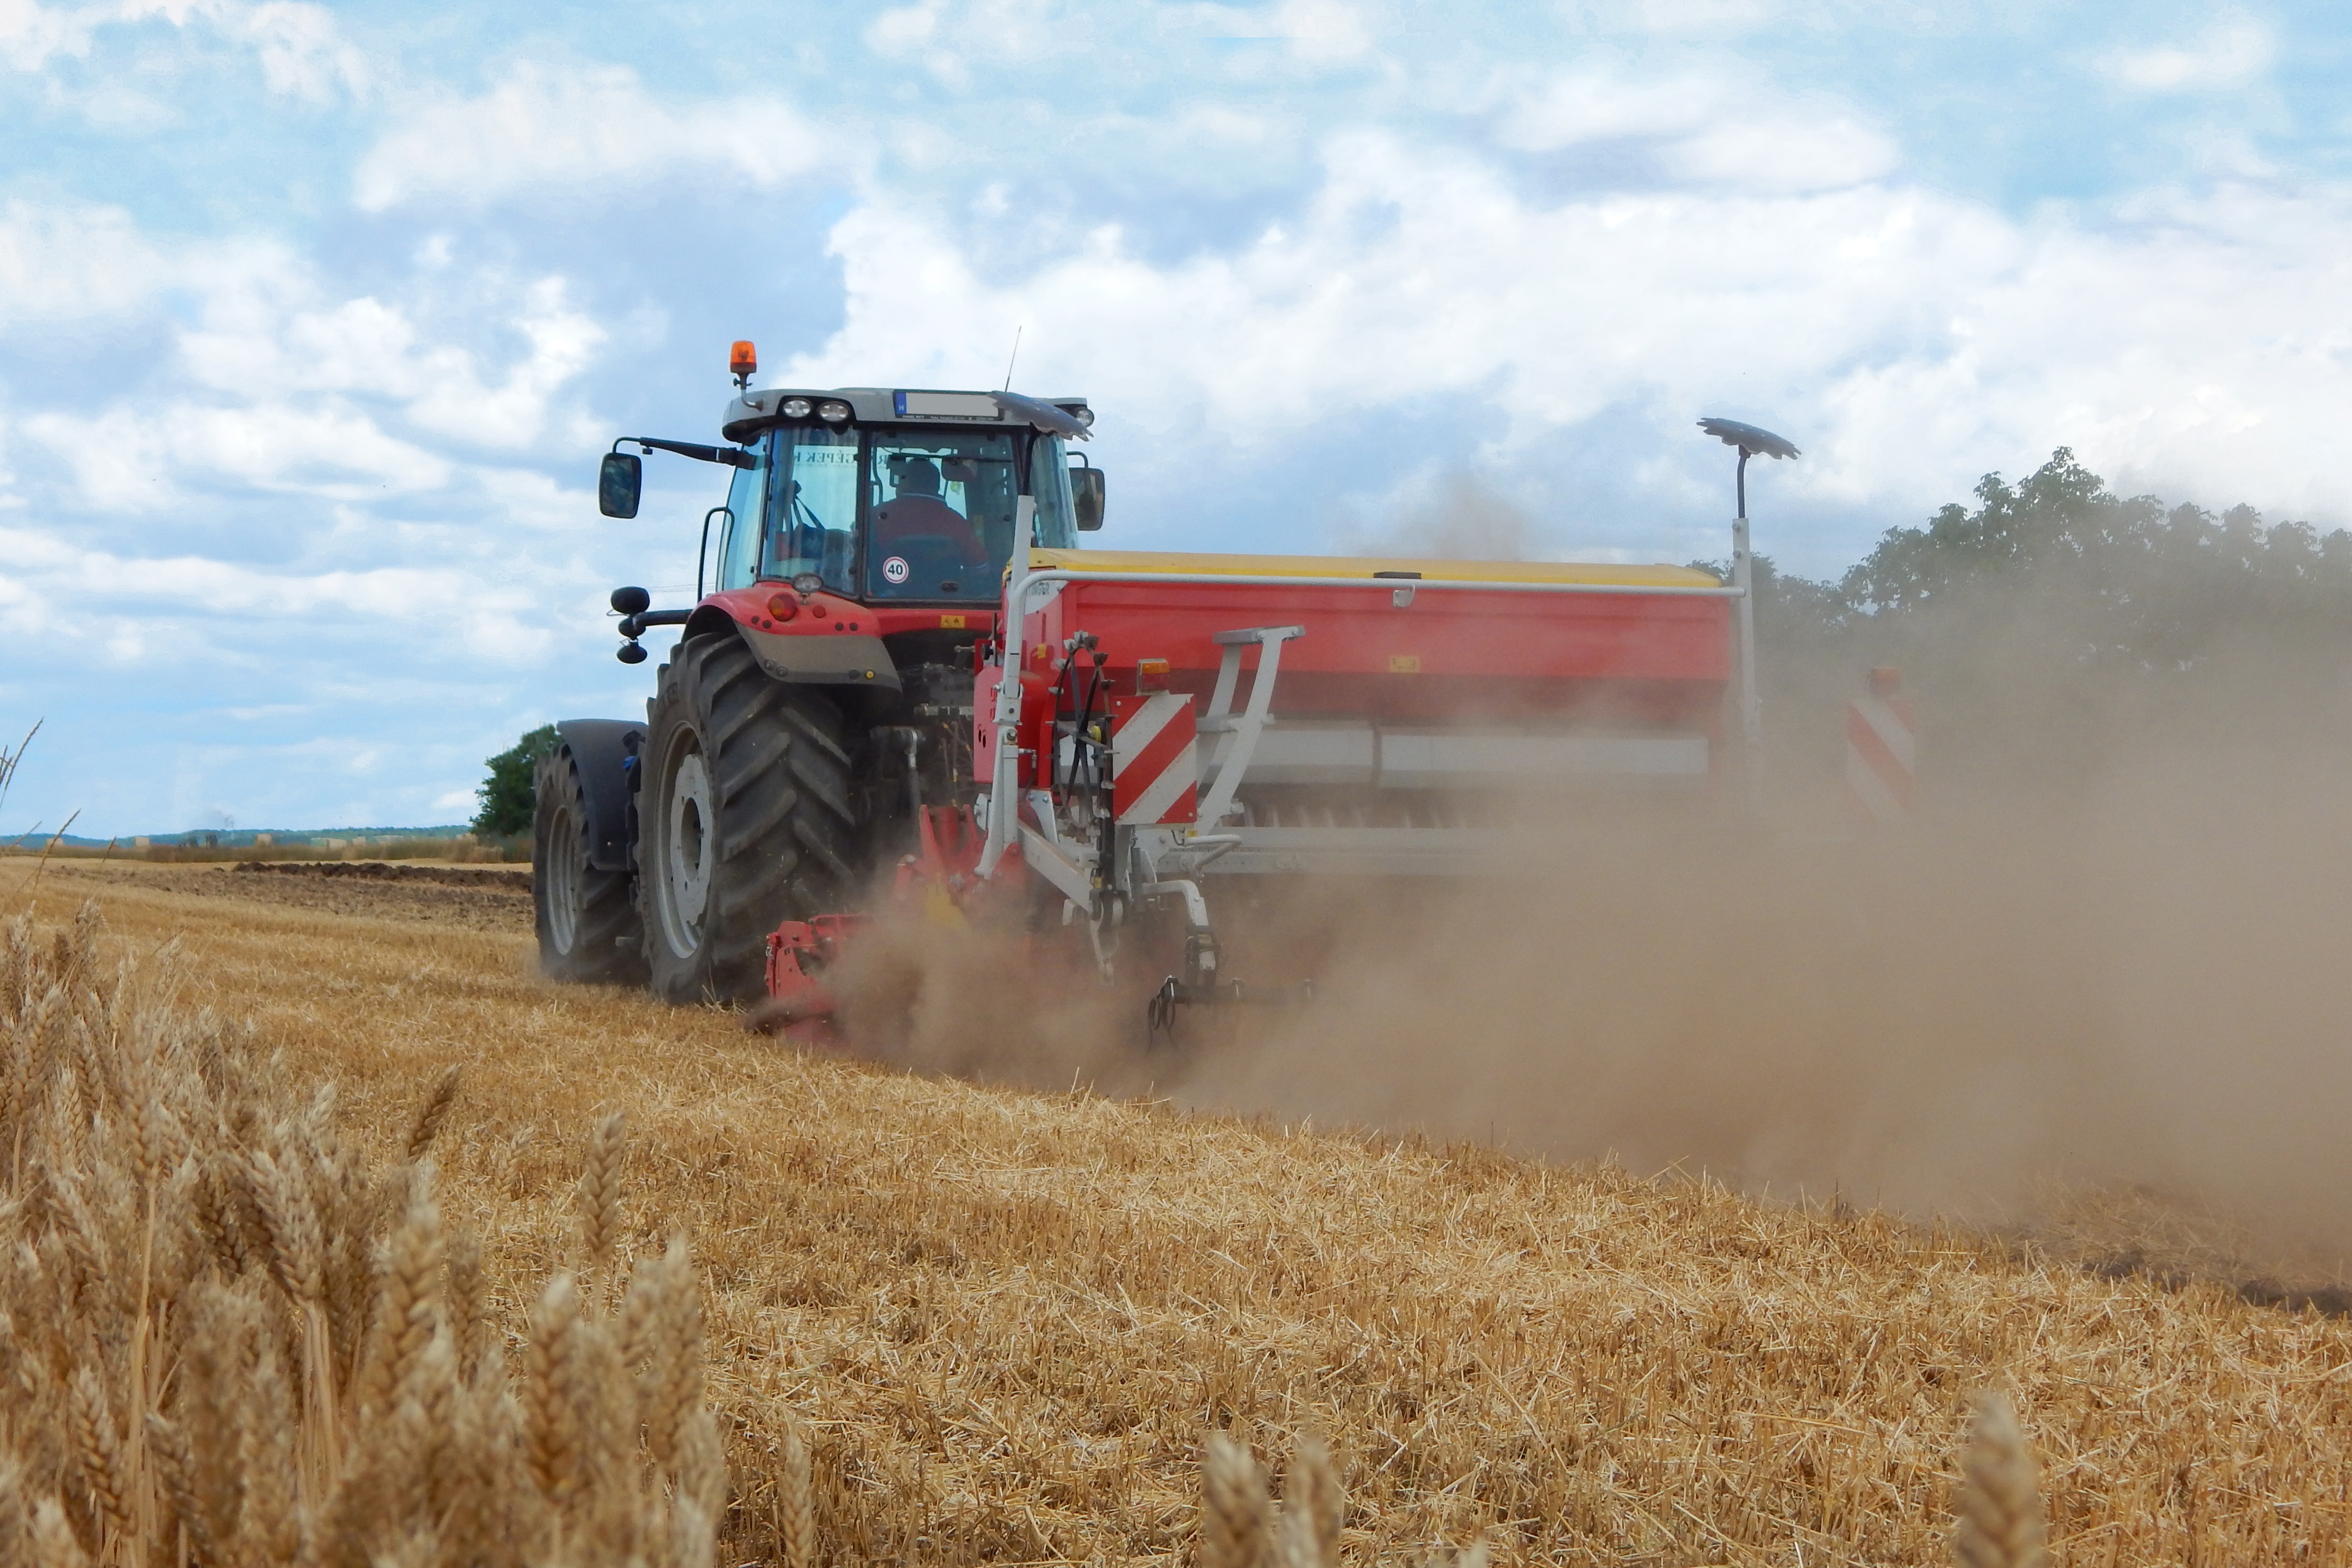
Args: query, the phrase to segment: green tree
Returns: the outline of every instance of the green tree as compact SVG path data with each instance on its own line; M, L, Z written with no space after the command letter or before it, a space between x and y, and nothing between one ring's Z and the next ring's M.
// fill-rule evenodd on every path
M530 831L535 809L535 771L539 761L553 752L560 742L556 729L551 723L525 733L513 747L488 759L488 775L477 791L482 805L471 826L477 836L515 837Z
M2155 670L2178 670L2257 645L2313 649L2352 634L2352 536L2340 530L2324 536L2304 522L2266 525L2255 510L2242 504L2218 515L2193 505L2167 506L2152 496L2119 498L2063 447L2015 486L1990 474L1976 486L1977 510L1948 503L1923 528L1891 529L1839 586L1853 611L1875 618L1905 619L1945 610L2002 604L2031 609L2036 623L2074 648L2075 658Z

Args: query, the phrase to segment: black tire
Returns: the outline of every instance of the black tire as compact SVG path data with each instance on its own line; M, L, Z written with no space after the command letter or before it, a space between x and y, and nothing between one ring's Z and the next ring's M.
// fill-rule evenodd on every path
M645 978L643 942L631 871L602 871L589 864L587 847L589 816L575 759L567 745L540 762L536 772L532 858L535 920L541 969L551 977L564 982L643 984Z
M764 994L765 938L781 922L843 910L856 886L848 760L838 707L818 688L778 682L762 672L740 637L722 634L685 642L662 668L648 717L639 818L637 892L646 964L652 991L670 1003L741 1002Z

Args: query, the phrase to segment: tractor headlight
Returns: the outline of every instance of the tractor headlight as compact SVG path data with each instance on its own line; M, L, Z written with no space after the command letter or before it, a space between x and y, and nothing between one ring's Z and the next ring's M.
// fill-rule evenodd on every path
M834 423L846 421L851 416L851 406L845 402L835 400L827 400L816 405L816 414L820 419Z
M815 573L803 573L792 578L792 585L796 592L804 596L814 595L823 588L824 581L821 575Z
M812 411L812 405L809 399L799 397L792 397L784 400L780 406L780 412L783 417L793 419L806 418Z
M1074 418L1083 426L1090 428L1095 421L1095 416L1090 407L1081 405L1069 411Z

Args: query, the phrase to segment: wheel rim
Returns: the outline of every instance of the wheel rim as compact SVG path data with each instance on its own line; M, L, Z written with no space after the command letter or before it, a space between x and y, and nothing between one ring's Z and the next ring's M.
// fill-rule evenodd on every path
M691 736L688 736L670 770L663 806L663 839L658 870L662 895L658 901L663 934L673 953L692 956L700 948L717 847L714 791L704 759Z
M578 933L577 920L580 896L582 845L572 816L568 809L559 808L550 816L549 837L543 857L545 910L551 943L556 952L569 955L574 951Z

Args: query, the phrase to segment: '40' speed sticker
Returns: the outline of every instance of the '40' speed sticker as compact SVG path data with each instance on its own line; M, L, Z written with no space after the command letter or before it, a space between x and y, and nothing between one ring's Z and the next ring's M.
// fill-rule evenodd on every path
M886 559L882 564L882 573L887 581L893 584L904 584L910 576L910 566L905 558L894 555Z

